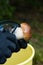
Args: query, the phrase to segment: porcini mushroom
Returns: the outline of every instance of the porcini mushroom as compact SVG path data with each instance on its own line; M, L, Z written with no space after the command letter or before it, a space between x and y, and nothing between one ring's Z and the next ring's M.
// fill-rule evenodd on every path
M23 31L24 37L24 38L26 41L30 39L31 37L31 28L29 24L25 23L21 23L21 27Z

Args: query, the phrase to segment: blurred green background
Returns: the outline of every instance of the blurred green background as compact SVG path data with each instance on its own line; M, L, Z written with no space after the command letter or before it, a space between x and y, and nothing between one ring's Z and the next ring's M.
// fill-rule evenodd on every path
M34 49L35 47L36 53L34 59L34 60L33 64L36 65L43 65L43 0L0 0L0 20L13 20L19 23L24 22L25 22L29 23L32 29L32 37L30 41L30 44L33 45Z

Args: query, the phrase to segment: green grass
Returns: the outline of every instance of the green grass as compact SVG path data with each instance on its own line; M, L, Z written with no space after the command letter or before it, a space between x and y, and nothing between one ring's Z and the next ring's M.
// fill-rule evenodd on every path
M33 45L33 46L35 49L36 54L35 52L34 63L34 65L43 65L43 23L39 22L34 22L30 23L30 24L32 28L33 33L32 31L32 37L30 41L30 44Z

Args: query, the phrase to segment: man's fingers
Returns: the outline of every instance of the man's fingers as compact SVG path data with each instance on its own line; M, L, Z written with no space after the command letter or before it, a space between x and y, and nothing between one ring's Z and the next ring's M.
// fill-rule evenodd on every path
M3 58L0 58L0 64L4 64L6 62L6 58L5 57L1 57Z
M15 35L12 35L13 34L9 35L9 37L6 38L10 41L11 44L11 47L12 47L12 43L14 48L14 43L16 46L15 45L16 49L14 51L17 52L20 50L20 46L17 39L17 40ZM9 47L10 48L10 47ZM13 48L12 49L13 49Z
M10 51L7 47L4 51L4 54L6 58L12 57L11 56L12 54L11 49Z
M3 55L2 50L0 48L0 59Z
M9 41L6 43L10 43L8 44L8 48L13 52L18 52L20 50L20 46L18 42L16 43L15 41L15 43L11 41L7 40Z
M16 37L16 36L11 33L8 33L7 38L9 40L13 42L13 43L17 43L18 41Z
M8 48L12 51L10 52L14 52L16 48L16 43L14 43L11 41L7 40Z
M7 33L7 38L10 38L13 39L11 38L16 39L16 36L11 33L7 32L6 35Z
M18 40L19 43L21 48L26 48L27 46L27 42L23 39Z
M16 52L20 51L20 47L21 48L19 44L20 43L16 43L16 47L15 52Z

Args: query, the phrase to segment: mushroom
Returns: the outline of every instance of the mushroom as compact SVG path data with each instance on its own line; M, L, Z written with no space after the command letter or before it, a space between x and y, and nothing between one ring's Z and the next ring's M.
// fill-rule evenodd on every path
M26 41L30 39L31 37L31 28L29 24L26 23L22 23L20 24L23 31L24 37L24 38Z

